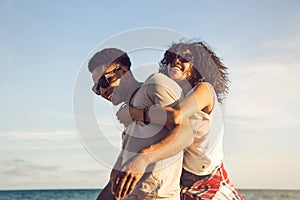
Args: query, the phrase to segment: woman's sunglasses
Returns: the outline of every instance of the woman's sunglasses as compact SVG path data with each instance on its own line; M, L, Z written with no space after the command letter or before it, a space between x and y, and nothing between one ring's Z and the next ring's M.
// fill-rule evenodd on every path
M169 52L168 57L168 63L170 63L174 62L175 59L177 59L182 63L192 62L193 57L192 54L187 53L183 54L183 56L176 54L172 52Z

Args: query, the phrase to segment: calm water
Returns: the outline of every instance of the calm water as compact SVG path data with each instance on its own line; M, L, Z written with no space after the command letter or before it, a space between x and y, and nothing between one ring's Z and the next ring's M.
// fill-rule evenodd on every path
M95 190L92 189L88 190L18 190L4 191L0 191L0 200L95 200L100 190ZM276 190L239 190L246 200L300 200L300 191Z
M245 200L300 200L300 190L239 190Z
M14 190L12 191L0 191L0 200L95 200L100 190Z

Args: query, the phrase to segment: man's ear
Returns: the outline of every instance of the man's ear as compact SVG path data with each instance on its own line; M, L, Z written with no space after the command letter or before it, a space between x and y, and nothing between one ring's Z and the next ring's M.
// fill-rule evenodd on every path
M130 71L127 67L122 65L121 68L123 72L123 76L126 80L129 76L129 73Z
M129 71L129 69L125 66L121 65L121 68L125 73Z

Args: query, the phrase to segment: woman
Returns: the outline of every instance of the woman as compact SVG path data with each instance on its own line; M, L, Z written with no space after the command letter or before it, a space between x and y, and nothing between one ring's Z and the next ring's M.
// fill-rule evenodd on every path
M185 200L194 199L242 199L242 197L229 180L225 169L222 162L223 157L222 142L224 127L222 113L219 105L228 91L228 86L227 69L213 51L202 42L175 43L165 52L164 57L161 62L160 72L167 74L172 79L176 81L181 87L185 95L184 99L176 105L163 108L146 108L142 109L130 107L129 109L130 115L133 120L163 124L166 124L169 128L174 124L180 124L188 119L193 130L194 136L193 143L185 150L184 154L183 169L181 179L181 199ZM117 114L119 120L125 124L129 123L128 117L124 117L125 112L122 108ZM161 148L171 148L172 143L161 142L158 146ZM167 116L163 121L160 116ZM129 164L123 169L128 169Z

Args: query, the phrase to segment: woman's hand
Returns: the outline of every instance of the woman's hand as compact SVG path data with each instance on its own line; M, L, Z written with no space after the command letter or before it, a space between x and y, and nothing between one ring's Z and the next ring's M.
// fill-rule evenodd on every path
M115 182L117 176L119 172L117 169L112 169L110 176L110 183L112 186ZM113 188L111 188L111 192L113 193Z
M138 182L142 177L145 172L148 165L149 164L145 158L140 154L128 161L122 166L121 170L115 178L115 180L113 184L112 185L113 194L114 194L116 199L123 199L123 198L131 193Z
M166 123L167 127L169 125L177 125L182 124L182 118L181 114L180 105L178 104L172 107L168 106L164 108L167 115Z

